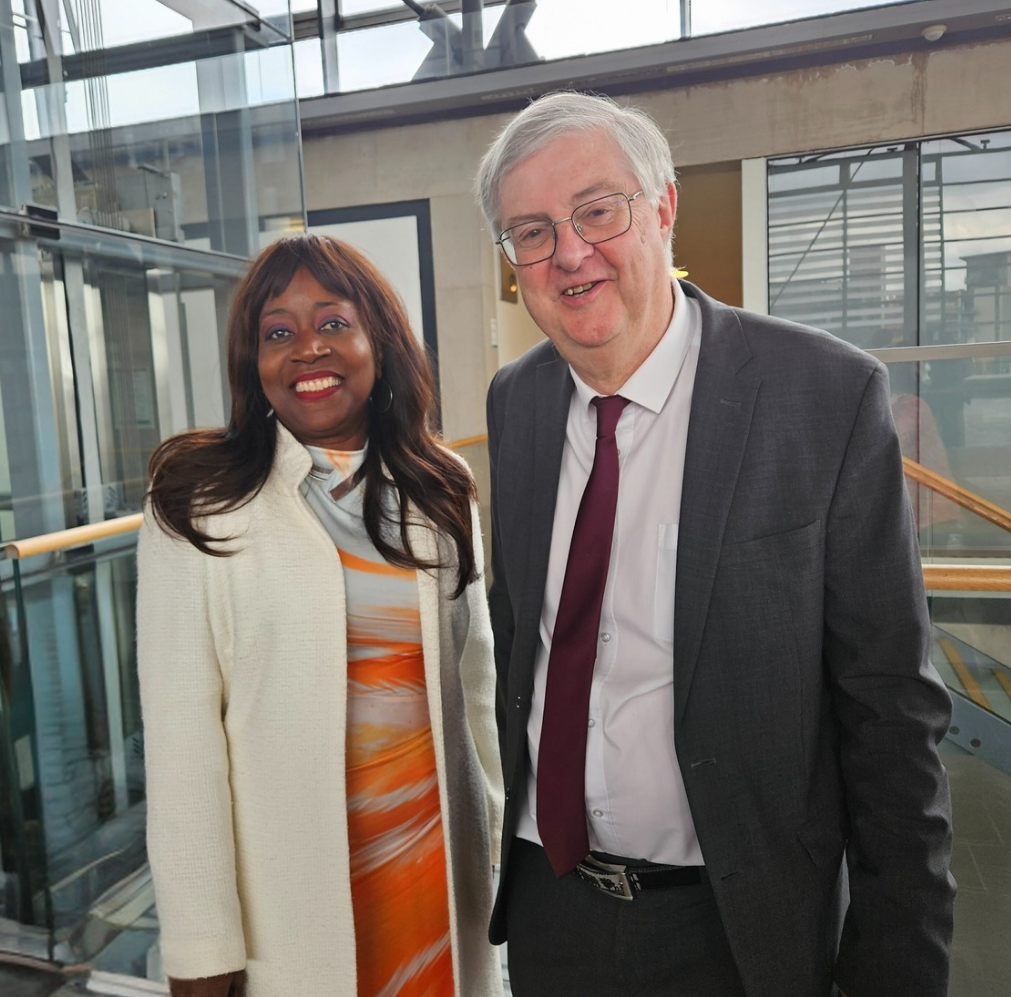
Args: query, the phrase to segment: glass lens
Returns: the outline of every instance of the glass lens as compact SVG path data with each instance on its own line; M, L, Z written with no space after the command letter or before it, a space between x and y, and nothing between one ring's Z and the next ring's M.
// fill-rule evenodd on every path
M537 262L550 256L553 250L554 234L552 223L546 221L536 221L515 226L503 234L502 244L507 256L511 262L522 264Z
M613 194L592 201L580 206L573 212L572 221L582 238L589 243L601 242L621 234L630 227L631 213L629 202L624 194Z

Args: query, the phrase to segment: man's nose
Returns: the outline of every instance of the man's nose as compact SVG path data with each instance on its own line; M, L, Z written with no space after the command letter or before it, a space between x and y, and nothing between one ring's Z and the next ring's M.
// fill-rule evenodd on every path
M556 246L553 258L556 265L565 270L573 271L577 269L582 262L593 253L594 247L582 239L575 229L574 224L571 219L560 223L555 223Z

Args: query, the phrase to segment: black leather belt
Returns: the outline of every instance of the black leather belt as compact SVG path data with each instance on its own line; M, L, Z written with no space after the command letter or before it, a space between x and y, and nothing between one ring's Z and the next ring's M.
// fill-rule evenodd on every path
M701 884L708 881L704 866L668 866L652 864L637 865L603 860L591 854L576 866L574 871L577 876L608 895L631 901L637 892Z

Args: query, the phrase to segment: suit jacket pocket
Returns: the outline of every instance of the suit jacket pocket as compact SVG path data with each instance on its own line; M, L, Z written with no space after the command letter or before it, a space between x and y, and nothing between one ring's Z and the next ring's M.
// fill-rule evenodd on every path
M713 594L711 618L719 620L725 643L762 655L762 645L768 640L776 647L767 650L781 650L780 642L803 631L802 641L821 640L824 543L822 524L817 520L799 528L726 543L722 549Z

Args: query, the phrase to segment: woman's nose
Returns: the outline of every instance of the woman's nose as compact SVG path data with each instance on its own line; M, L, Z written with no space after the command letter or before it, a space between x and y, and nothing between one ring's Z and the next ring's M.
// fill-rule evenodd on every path
M330 356L332 350L314 330L313 332L298 335L293 345L292 358L306 362L312 362L322 357Z

